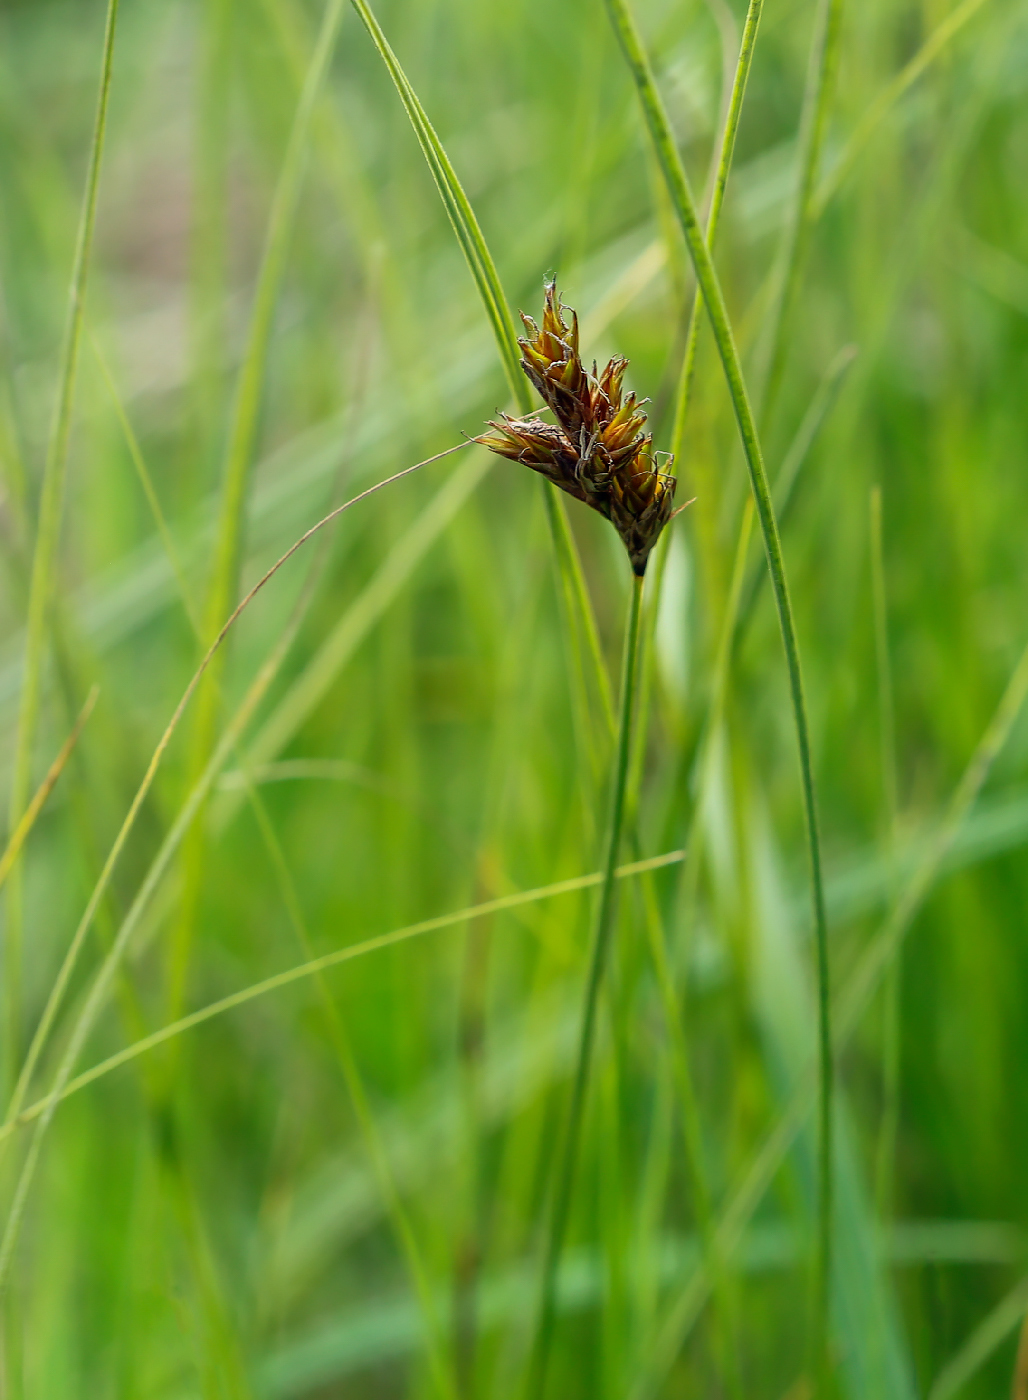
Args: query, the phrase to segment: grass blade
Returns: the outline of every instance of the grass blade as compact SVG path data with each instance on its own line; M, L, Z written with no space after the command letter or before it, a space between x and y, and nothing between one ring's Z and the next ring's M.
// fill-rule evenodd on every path
M713 249L730 169L763 6L763 0L750 0L748 8L725 122L722 134L705 234L707 249ZM693 378L699 327L700 290L698 284L692 298L685 351L677 394L670 450L676 460L680 459Z
M307 531L276 561L239 603L214 640L186 688L152 756L142 782L135 795L82 916L46 1004L11 1101L5 1122L14 1119L20 1110L38 1060L47 1041L89 929L166 750L190 700L215 655L238 618L285 563L316 534L345 511L387 485L404 478L431 462L464 449L469 443L463 443L380 482L330 512ZM111 983L128 940L173 855L205 800L213 781L284 659L297 624L296 620L275 646L231 721L161 849L95 980L55 1079L55 1089L66 1084L104 997L99 993ZM0 1248L0 1290L3 1286L39 1152L53 1110L39 1122L36 1141L24 1166Z
M888 609L882 531L882 497L880 485L872 488L869 504L869 536L878 700L884 830L891 891L894 875L898 814L898 791L893 688L888 629ZM899 1120L901 1013L900 991L902 958L898 950L887 972L883 1002L883 1039L882 1068L883 1104L877 1148L876 1179L876 1200L880 1225L884 1225L891 1207Z
M773 281L774 293L764 338L766 374L761 395L763 422L772 418L784 367L787 329L797 293L813 216L812 209L814 190L823 148L829 106L833 92L838 63L843 0L819 0L798 139L799 170L795 195L779 252Z
M70 433L101 169L105 141L114 49L120 0L108 0L101 64L100 86L72 273L67 316L61 352L57 397L45 462L30 583L23 680L9 806L9 828L17 829L28 801L34 740L38 722L48 613L54 589L63 513ZM20 877L16 862L8 891L6 930L4 944L4 1086L13 1082L20 1047L22 931Z
M996 709L949 802L944 819L899 893L894 909L866 951L839 998L834 1030L836 1050L844 1050L943 866L943 862L967 818L998 755L1004 747L1028 697L1028 645L1022 653ZM799 1084L782 1116L756 1156L724 1212L717 1233L722 1258L733 1253L808 1114L816 1091L812 1077ZM712 1282L702 1261L669 1308L653 1350L651 1368L632 1391L632 1400L651 1400L704 1305Z
M720 354L748 464L751 486L765 547L785 651L797 737L810 862L812 902L817 952L819 1038L821 1069L819 1152L819 1221L815 1292L814 1344L820 1371L826 1365L831 1223L832 1043L827 934L814 780L800 658L778 527L754 418L720 284L704 238L689 185L640 36L624 0L607 0L608 10L639 93L651 138L688 246Z
M414 129L485 307L511 393L521 413L530 412L532 400L529 385L520 367L521 354L514 322L493 260L476 217L445 150L366 0L351 0L385 64ZM613 731L613 711L595 616L588 594L578 552L568 524L565 507L556 488L545 487L546 510L554 542L563 593L576 649L584 648L595 672L605 715Z
M174 1038L221 1015L288 986L373 953L423 937L428 934L526 906L601 886L606 875L600 871L529 890L512 893L447 914L438 916L327 953L233 993L183 1017L127 1047L68 1081L58 1102L69 1097L122 1066ZM684 851L675 851L618 866L614 878L623 880L675 865L685 859ZM53 1100L52 1093L22 1109L17 1117L0 1126L0 1140L40 1116Z
M492 462L484 455L467 463L449 479L437 496L398 540L361 594L344 614L261 727L248 751L248 764L256 767L275 759L320 702L358 646L405 585L415 568L486 474Z
M351 0L387 68L413 127L486 310L512 395L522 413L531 408L530 390L520 368L520 354L514 322L494 263L473 210L437 135L375 16L365 0Z
M75 747L94 706L99 693L98 687L94 686L90 692L73 728L10 837L0 859L0 887L2 887L15 863L36 821Z

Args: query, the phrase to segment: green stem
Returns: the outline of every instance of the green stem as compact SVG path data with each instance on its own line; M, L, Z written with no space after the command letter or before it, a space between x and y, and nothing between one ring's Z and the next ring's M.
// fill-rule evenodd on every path
M763 7L763 0L750 0L743 32L728 111L722 135L706 230L707 249L713 249L728 176L732 161L740 117L752 61L758 27ZM681 458L685 421L689 404L694 373L699 324L700 292L697 284L691 305L686 346L678 389L670 452L677 459Z
M603 879L586 984L575 1074L562 1146L542 1270L538 1316L526 1394L530 1400L543 1400L555 1317L557 1276L572 1200L576 1161L590 1072L599 996L609 953L616 909L616 873L625 815L643 586L643 576L634 576L623 655L619 725Z
M15 830L29 800L33 743L38 722L48 613L53 590L62 521L71 423L102 158L104 146L119 0L109 0L103 46L100 85L84 196L75 251L66 325L62 344L58 393L45 463L29 595L24 670L9 805L9 830ZM8 914L4 953L4 1091L15 1080L19 1050L21 1013L21 894L20 865L13 867L8 893Z
M798 140L799 171L796 193L786 227L777 264L775 295L768 323L769 332L765 340L767 373L762 396L762 421L766 427L773 413L785 363L786 331L797 292L813 216L814 193L839 55L842 6L843 0L820 0L809 66Z
M640 36L624 0L605 0L636 86L650 132L693 263L723 366L746 457L753 497L762 533L785 652L797 738L810 863L812 903L817 957L819 1070L818 1221L815 1271L814 1358L819 1382L826 1372L832 1211L832 1043L827 932L814 780L800 656L779 533L756 425L722 291L696 211L691 189Z
M882 538L882 507L881 488L876 483L870 495L870 556L877 681L886 857L889 870L889 906L895 897L895 865L898 807L894 709L888 633L888 614ZM886 975L883 1002L882 1085L883 1103L877 1150L875 1193L880 1227L884 1227L891 1211L899 1117L900 1056L901 1034L900 1010L901 951L897 951Z

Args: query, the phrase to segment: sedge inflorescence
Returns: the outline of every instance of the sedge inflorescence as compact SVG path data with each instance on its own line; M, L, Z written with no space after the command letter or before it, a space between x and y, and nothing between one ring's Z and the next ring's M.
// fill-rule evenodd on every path
M520 339L522 368L556 419L555 425L536 418L513 418L503 414L478 441L500 455L522 463L548 478L556 486L599 512L614 525L627 549L634 573L642 577L651 551L673 512L676 477L657 468L652 450L652 434L644 432L646 416L635 393L624 394L623 382L628 360L617 355L601 371L587 371L580 357L577 313L561 303L554 281L547 284L542 327L522 312L527 338Z

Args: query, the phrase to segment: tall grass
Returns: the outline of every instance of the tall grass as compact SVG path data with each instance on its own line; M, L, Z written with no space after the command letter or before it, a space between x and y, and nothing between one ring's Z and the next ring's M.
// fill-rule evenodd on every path
M542 1397L623 1400L716 1396L985 1397L1010 1393L1023 1360L1025 1217L1025 902L1024 343L1025 17L1017 5L679 3L576 0L498 6L431 0L151 0L36 0L0 9L0 712L9 821L3 844L5 1105L0 1133L0 1381L10 1397ZM499 408L532 411L515 335L551 270L580 316L586 358L622 353L692 506L668 528L640 607L607 522L467 442ZM197 665L240 601L267 578L236 618L197 690ZM361 500L276 569L310 527L355 497ZM819 1246L821 1315L804 1306ZM630 657L637 673L616 689L627 616ZM382 491L377 483L466 444Z

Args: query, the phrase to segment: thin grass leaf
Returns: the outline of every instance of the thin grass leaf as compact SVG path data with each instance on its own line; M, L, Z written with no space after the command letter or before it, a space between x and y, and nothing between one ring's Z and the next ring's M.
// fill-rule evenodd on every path
M826 134L828 113L834 91L839 56L843 0L819 0L799 131L797 184L776 262L771 306L763 331L762 361L767 371L759 376L762 423L772 420L783 375L789 325L798 291L813 219L813 197Z
M99 686L93 686L71 731L8 841L0 857L0 888L4 884L49 796L61 775L93 710L99 691Z
M108 856L48 998L4 1121L12 1121L20 1111L40 1055L46 1044L92 921L166 750L190 700L215 655L239 617L284 564L315 535L345 511L387 485L404 478L431 462L462 450L470 444L463 443L380 482L330 512L307 531L275 562L239 603L217 635L186 688L152 756L146 772ZM161 847L93 983L55 1077L53 1093L59 1094L70 1078L77 1059L119 965L126 946L198 811L202 809L211 787L282 664L299 625L301 610L297 610L249 689ZM0 1291L4 1284L41 1147L58 1099L41 1119L19 1180L0 1248Z
M476 217L445 150L366 0L351 0L385 64L410 119L483 302L495 338L510 390L522 414L531 410L531 392L520 366L521 356L514 322L493 260ZM609 683L594 612L588 593L577 548L569 527L563 502L554 490L546 489L544 495L573 642L577 650L584 648L595 673L604 715L613 733L614 718Z
M346 611L266 719L248 749L247 764L257 769L276 758L319 704L364 639L400 593L421 561L487 474L492 461L483 452L454 473L430 503L394 545L370 581ZM232 809L227 803L220 819L224 823Z
M705 233L707 248L713 251L726 187L734 153L738 127L752 63L758 29L764 0L750 0L747 11L739 53L732 82L728 107L722 131ZM690 310L685 350L676 398L670 450L675 460L680 462L693 379L699 326L700 290L697 283Z
M898 895L894 909L865 952L838 998L833 1030L836 1051L841 1053L855 1032L892 958L897 952L942 869L945 857L970 813L998 755L1003 750L1028 697L1028 649L1026 645L997 706L949 802L945 818ZM724 1210L717 1230L718 1246L726 1257L735 1253L746 1229L816 1100L816 1081L810 1074L800 1083ZM652 1400L707 1300L711 1285L709 1274L701 1263L669 1306L651 1354L651 1365L632 1390L631 1400Z
M521 412L529 412L532 396L521 370L515 325L492 258L475 215L443 146L366 0L351 0L387 68L416 134L460 246L468 263L489 319L511 393Z
M398 929L325 954L236 992L183 1017L113 1055L68 1082L57 1103L140 1056L195 1027L268 994L351 961L432 933L551 899L598 887L604 882L604 872L598 871L525 891L520 891ZM619 866L614 874L619 881L676 865L685 859L684 851L674 851ZM40 1116L54 1101L52 1093L26 1107L0 1127L0 1140Z
M606 0L615 30L638 90L653 144L684 234L708 312L730 392L749 469L751 486L765 547L785 651L797 738L810 861L812 902L817 953L819 1037L821 1062L818 1262L816 1266L814 1342L819 1372L824 1370L827 1354L827 1315L830 1272L832 1087L833 1082L827 930L814 780L800 658L778 527L754 418L720 284L699 223L689 185L640 36L624 0Z
M885 853L890 870L890 898L894 879L898 818L898 788L893 687L888 628L888 612L882 532L882 499L880 486L874 485L869 498L869 538L877 681ZM883 1036L882 1069L883 1103L877 1148L876 1177L876 1201L880 1223L887 1219L892 1199L899 1120L901 1028L901 984L902 950L898 950L887 972L883 1001Z
M108 0L102 55L99 92L71 279L67 317L61 351L57 395L44 469L30 584L22 688L9 805L9 829L17 829L29 796L33 747L38 723L48 614L55 586L63 513L72 415L106 129L115 40L120 0ZM22 933L21 890L17 863L8 890L4 956L3 1072L7 1085L13 1080L20 1046Z

